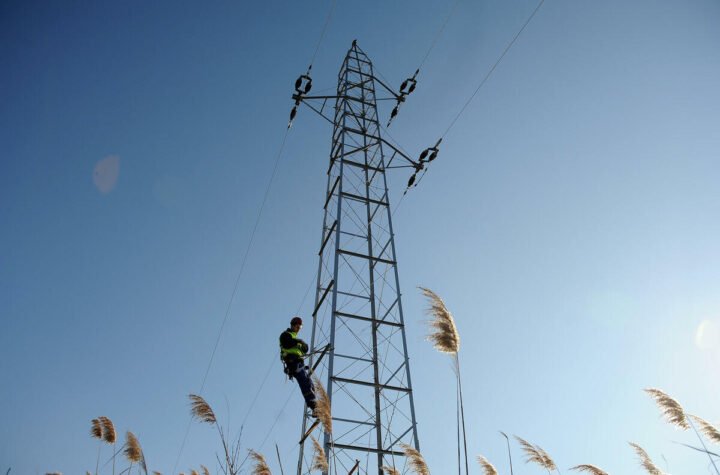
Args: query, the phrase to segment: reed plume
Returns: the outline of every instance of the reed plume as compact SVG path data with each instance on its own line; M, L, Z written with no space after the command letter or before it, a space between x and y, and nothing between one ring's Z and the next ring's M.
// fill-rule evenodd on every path
M411 470L413 470L416 474L421 475L430 475L429 469L423 457L420 452L411 446L406 444L400 444L400 445L408 460L409 465Z
M316 394L316 402L315 413L317 417L321 422L325 431L328 435L332 435L332 415L330 401L328 394L318 378L313 375L314 386Z
M708 422L701 418L693 415L688 416L699 426L699 430L705 435L708 440L715 443L720 444L720 430Z
M520 445L526 457L525 463L529 463L532 462L544 468L550 472L558 469L555 463L547 453L541 447L534 445L523 439L517 436L514 436Z
M198 395L191 394L187 397L189 397L191 401L191 411L192 415L200 421L205 422L211 424L215 424L217 420L213 410L210 406L205 400L205 399Z
M399 471L396 468L388 466L382 466L382 470L384 471L386 475L401 475Z
M665 475L653 462L645 450L637 444L630 442L628 443L633 449L636 453L640 460L640 463L647 473L651 475Z
M597 467L593 465L587 464L580 464L569 469L571 470L590 473L592 475L608 475L608 473Z
M115 444L116 440L116 433L114 425L109 418L101 415L98 419L99 422L102 427L102 436L104 441L109 444Z
M462 434L466 475L469 473L466 435L464 417L464 409L459 358L460 336L451 313L440 296L429 289L424 287L419 287L423 294L429 301L427 312L432 318L428 323L432 332L426 337L439 352L449 354L453 357L454 367L457 382L458 430L458 473L461 474L460 461L461 457L460 450L460 439Z
M153 471L153 473L152 471L153 475L162 475L162 473L158 471Z
M685 412L680 404L674 399L659 389L653 388L648 388L643 390L650 395L655 401L658 406L661 410L664 416L669 423L674 425L679 428L686 430L690 428Z
M477 460L483 470L484 475L498 475L498 473L496 469L484 456L481 455L477 457Z
M91 428L90 433L93 438L102 439L102 426L99 420L97 419L92 419L91 424Z
M190 473L190 475L199 475L199 474L196 470L192 469Z
M447 308L443 300L435 293L429 289L419 286L424 296L428 298L430 306L427 311L433 318L428 322L432 332L427 337L438 351L450 354L457 354L460 346L460 337L453 317L451 313Z
M125 448L123 452L128 460L132 463L139 463L147 475L147 471L144 454L137 438L132 432L128 431L126 433L126 439Z
M201 464L200 466L202 471L203 475L210 475L210 473L207 467Z
M326 472L329 470L329 466L325 452L323 448L319 442L315 438L311 436L314 451L311 470L317 470L322 472Z
M249 452L249 456L255 463L251 471L251 475L272 475L269 467L263 455L251 449L247 452Z

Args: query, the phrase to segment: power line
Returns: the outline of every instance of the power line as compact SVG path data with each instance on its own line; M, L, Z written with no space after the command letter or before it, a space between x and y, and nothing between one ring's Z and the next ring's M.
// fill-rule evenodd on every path
M276 175L279 163L288 137L289 129L286 128L281 145L276 157L271 175L266 187L260 207L258 211L250 237L234 284L233 291L227 305L225 314L218 332L208 364L206 368L198 394L202 395L218 347L221 339L222 334L229 318L231 307L238 290L240 282L256 233L273 182ZM181 446L172 471L175 472L186 443L192 421L191 419L186 429Z
M331 8L327 16L322 30L318 41L311 59L309 69L311 69L321 44L323 40L328 26L334 11L337 2L336 0L332 0Z
M436 34L430 46L417 69L420 70L426 61L431 52L434 48L448 23L450 19L453 15L455 11L461 0L457 0L451 9L445 20Z
M484 85L508 52L525 29L545 2L545 0L541 0L531 14L504 50L482 80L471 96L467 100L441 137L444 138L453 127L459 118L476 95Z

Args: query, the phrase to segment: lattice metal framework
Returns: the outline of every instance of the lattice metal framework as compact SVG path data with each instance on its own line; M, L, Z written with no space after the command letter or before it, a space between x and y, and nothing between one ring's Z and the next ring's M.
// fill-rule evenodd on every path
M325 118L334 123L327 184L311 342L311 350L318 351L329 344L331 349L319 362L315 374L324 385L331 399L333 418L333 437L326 434L322 442L330 463L329 473L346 475L355 467L354 474L384 473L381 466L393 466L403 473L408 473L407 460L399 445L403 443L419 449L390 205L385 172L391 160L401 157L416 167L412 160L381 137L376 100L376 83L397 97L385 84L375 77L371 61L354 42L346 56L338 76L337 96L293 96L324 116L325 102L335 99L334 116ZM300 448L297 475L311 473L313 450L309 437ZM306 411L302 426L303 435L314 421ZM323 107L313 107L311 100L323 100Z

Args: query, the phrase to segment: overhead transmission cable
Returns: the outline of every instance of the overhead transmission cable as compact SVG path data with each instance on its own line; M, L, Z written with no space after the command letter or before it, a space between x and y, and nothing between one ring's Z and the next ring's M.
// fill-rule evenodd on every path
M523 32L533 19L546 0L540 0L538 4L505 48L480 82L478 86L468 98L443 133L434 147L429 148L422 152L420 159L421 165L423 165L423 154L427 156L430 151L430 161L437 156L439 146L442 141L449 132L455 125L466 109L478 93L483 87ZM405 193L413 186L418 186L427 172L427 167L423 166L416 169L416 173L412 175ZM416 179L416 174L421 171L421 175Z
M417 77L430 54L438 42L461 0L456 0L445 19L436 33L429 47L423 57L418 67L412 77L409 77L401 83L398 95L395 93L396 105L392 110L387 125L389 127L393 120L397 115L401 105L406 99L406 97L414 91L417 85ZM384 77L383 78L387 82L388 82Z
M523 32L535 16L546 0L541 0L536 7L512 39L480 82L478 86L466 101L445 131L442 135L441 138L445 137L449 131L453 128L457 121L474 98L490 77Z
M231 307L239 287L239 283L243 273L256 233L272 184L276 175L279 163L287 141L290 125L285 130L280 148L276 157L271 175L264 193L262 201L247 245L228 305L216 339L213 348L198 394L202 394L220 342L222 334L229 318ZM331 8L327 16L310 62L308 69L308 74L313 65L329 24L336 5L336 0L332 0ZM175 472L186 443L190 428L192 423L192 418L188 423L172 472ZM265 380L270 371L267 371Z
M280 160L286 144L289 131L287 128L284 133L280 148L276 156L271 174L264 192L262 201L257 213L248 243L246 247L236 279L234 284L232 293L228 302L224 316L216 337L215 341L202 381L198 394L202 395L224 330L230 315L231 308L239 287L239 284L244 271L251 248L254 241L258 226L262 216L272 184L275 178ZM175 472L184 448L192 422L192 418L188 423L175 464L172 471Z

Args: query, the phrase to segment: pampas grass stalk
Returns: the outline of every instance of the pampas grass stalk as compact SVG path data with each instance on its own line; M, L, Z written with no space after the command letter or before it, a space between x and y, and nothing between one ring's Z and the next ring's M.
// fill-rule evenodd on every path
M113 422L109 418L104 416L99 416L98 420L102 429L102 437L105 442L113 446L112 471L113 475L115 475L115 460L117 453L115 450L115 445L117 436Z
M316 376L313 376L314 385L316 396L316 401L315 414L322 424L325 432L330 436L332 436L332 414L329 396L328 395L324 387L320 381Z
M509 460L510 471L511 475L515 475L513 473L513 466L511 453L511 449L510 445L509 438L506 433L502 432L504 431L499 431L500 433L506 440L507 447Z
M643 390L653 398L660 409L667 422L683 430L690 429L685 412L681 405L674 399L659 389L655 388L647 388Z
M555 463L549 455L540 446L534 445L523 439L517 436L513 436L517 440L526 456L525 463L534 463L546 469L550 473L553 471L559 471Z
M636 453L640 461L641 465L649 475L664 475L664 473L656 466L647 453L642 447L635 443L629 442L629 444L633 449Z
M100 455L102 446L101 441L102 443L102 426L99 419L91 419L91 429L90 431L91 437L99 439L98 446L95 475L98 475Z
M424 287L419 287L423 294L428 299L429 305L427 312L432 318L429 322L431 332L427 338L438 351L452 356L457 381L458 443L458 474L461 474L460 453L460 434L462 434L466 475L469 473L467 446L461 378L459 358L458 354L460 346L460 336L453 317L441 297L431 290Z
M716 474L720 475L720 471L717 466L713 458L710 454L700 433L689 416L684 410L677 400L676 400L661 390L656 388L646 388L644 391L650 395L655 401L658 406L661 410L667 422L683 430L692 429L703 447L711 463L715 470Z
M696 423L700 428L699 430L706 436L708 440L717 444L720 444L720 430L705 420L697 416L689 415L690 419Z
M329 470L329 466L325 451L319 442L315 438L311 436L314 451L312 463L311 470L316 470L320 471L324 473Z
M237 457L237 453L239 449L239 443L235 446L235 450L230 449L223 429L217 422L217 418L212 408L206 400L201 395L190 394L188 396L191 402L191 413L194 418L201 422L207 423L216 427L220 438L224 453L225 459L225 470L228 475L236 475L238 470L236 466Z
M249 456L255 463L251 471L251 475L272 475L269 467L263 455L251 449L249 452Z
M693 422L692 418L688 417L687 420L689 424L692 428L699 440L714 469L715 469L716 474L720 475L720 471L717 466L706 445L698 430ZM701 428L707 428L716 429L705 421L695 416L696 418L701 420L704 423L708 425L706 426L701 425ZM705 431L702 432L705 433Z
M481 455L477 457L477 460L483 470L484 475L498 475L498 473L496 469L484 456Z
M137 438L132 432L128 431L126 433L126 441L124 451L125 456L130 462L130 469L128 470L130 473L133 463L138 463L146 474L147 475L147 471L144 454Z
M593 465L587 464L581 464L570 468L570 470L589 473L592 475L608 475L608 473L597 467Z
M382 470L384 471L386 475L401 475L399 471L396 468L388 466L382 466Z
M429 469L423 457L419 451L411 446L406 444L401 443L400 445L408 460L409 465L411 470L412 470L418 475L430 475Z

